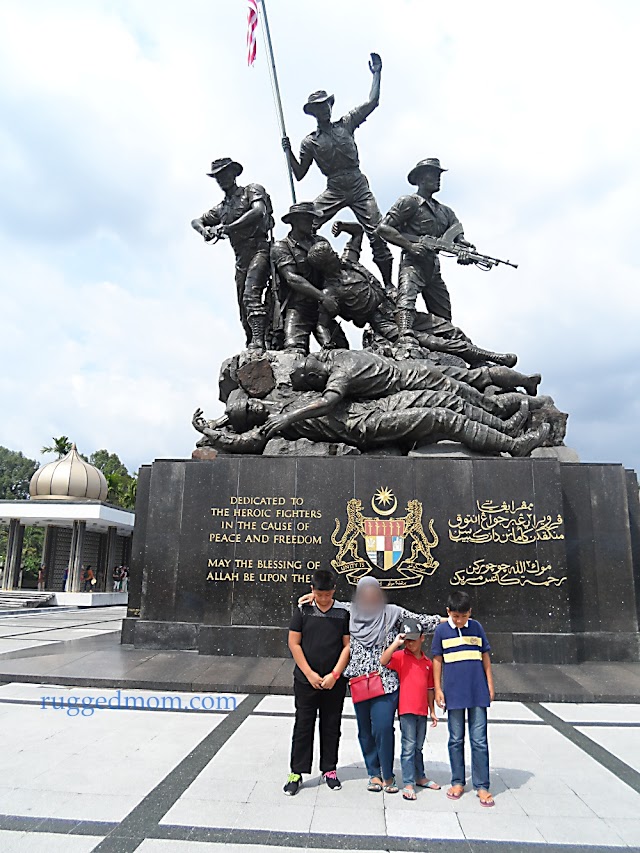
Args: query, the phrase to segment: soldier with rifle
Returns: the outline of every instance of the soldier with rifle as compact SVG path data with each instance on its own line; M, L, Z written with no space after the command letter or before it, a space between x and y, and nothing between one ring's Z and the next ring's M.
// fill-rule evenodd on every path
M332 234L338 237L342 232L351 235L340 257L325 240L319 240L309 249L307 260L312 268L320 270L324 276L323 290L335 299L339 316L354 323L359 329L369 324L375 335L387 342L395 344L400 336L394 317L395 307L390 295L367 268L359 262L364 229L358 223L337 221L332 226ZM428 313L414 312L413 333L420 347L431 352L458 356L471 364L490 362L512 368L517 363L517 355L510 353L498 353L477 347L462 331L447 320Z
M460 264L477 264L486 270L499 263L513 264L476 253L474 246L465 239L462 226L453 211L432 197L440 190L442 169L438 158L429 158L419 162L408 174L409 183L417 186L417 192L399 197L376 230L385 240L403 249L400 266L398 295L396 305L396 323L409 355L413 342L413 327L418 293L422 295L429 312L450 321L452 316L449 292L441 276L438 252L454 254Z
M272 229L274 224L271 200L263 185L252 183L242 187L237 184L237 179L243 170L242 165L230 158L221 158L212 162L208 176L215 178L225 195L223 201L197 219L192 220L192 227L202 235L207 242L214 243L223 238L228 238L234 251L236 259L236 269L235 280L240 317L246 336L246 340L249 350L263 351L265 347L265 334L267 322L267 311L262 298L270 276L270 249Z

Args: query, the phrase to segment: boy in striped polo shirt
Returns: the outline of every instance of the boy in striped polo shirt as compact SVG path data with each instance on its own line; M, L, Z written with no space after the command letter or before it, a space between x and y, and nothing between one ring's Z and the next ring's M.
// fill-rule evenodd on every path
M466 782L464 750L465 742L465 710L468 722L472 762L472 782L482 806L491 807L496 804L489 790L489 756L487 732L487 709L495 697L490 657L490 646L482 625L471 617L471 603L469 595L462 591L454 591L449 596L447 603L448 620L436 627L431 647L436 704L447 709L449 736L448 745L452 779L447 795L448 799L457 800L462 796Z

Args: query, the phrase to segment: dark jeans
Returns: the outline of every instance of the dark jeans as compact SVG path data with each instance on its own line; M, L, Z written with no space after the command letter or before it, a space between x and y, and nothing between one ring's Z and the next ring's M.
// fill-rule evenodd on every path
M483 707L474 707L467 709L447 709L449 736L448 746L452 777L451 784L464 786L466 781L465 776L465 759L464 755L465 737L465 711L468 717L469 738L471 746L472 782L474 788L489 790L489 756L487 732L487 709Z
M426 735L427 716L413 714L404 714L399 716L401 735L401 761L403 785L415 785L416 780L422 780L426 778L422 751Z
M322 773L333 771L337 768L338 752L341 730L341 719L347 684L346 679L341 677L331 690L315 689L308 683L294 679L294 691L296 714L292 741L291 760L291 772L299 774L311 774L316 719L319 712L320 752L320 769Z
M358 728L358 737L367 770L370 777L381 775L384 781L393 778L394 752L394 719L398 704L398 690L354 705Z

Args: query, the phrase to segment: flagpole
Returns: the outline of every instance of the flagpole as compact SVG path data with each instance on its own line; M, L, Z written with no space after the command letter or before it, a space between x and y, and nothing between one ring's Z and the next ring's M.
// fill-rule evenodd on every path
M269 68L275 105L278 118L281 137L287 136L282 105L273 50L266 8L265 0L259 0L262 10L262 17L261 15L263 34L269 59ZM290 163L287 155L285 151L285 157L287 165L292 201L296 204L296 198L294 178Z

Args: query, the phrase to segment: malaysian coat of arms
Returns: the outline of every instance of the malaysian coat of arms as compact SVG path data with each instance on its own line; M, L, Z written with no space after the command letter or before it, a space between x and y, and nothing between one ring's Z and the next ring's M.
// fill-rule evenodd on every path
M348 501L346 507L347 523L340 537L341 522L335 518L336 525L331 537L332 543L338 547L336 557L330 562L337 572L344 575L350 584L355 585L363 577L377 570L381 588L394 589L419 586L425 577L433 574L439 565L430 551L439 544L439 538L435 530L433 518L429 519L428 527L430 538L426 535L422 522L423 510L422 502L414 499L407 502L405 516L395 516L398 502L391 489L381 488L372 496L371 505L377 516L364 517L362 500L355 498Z

